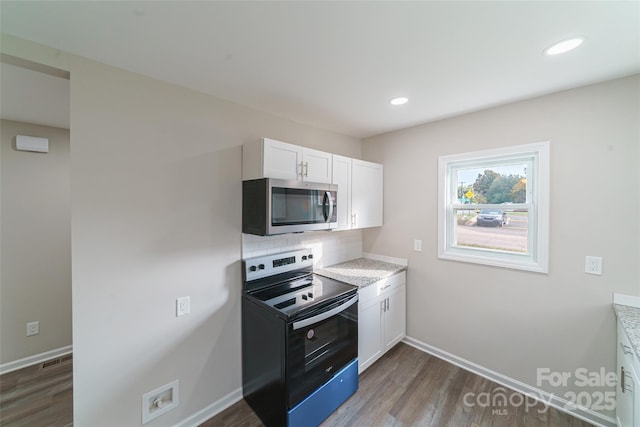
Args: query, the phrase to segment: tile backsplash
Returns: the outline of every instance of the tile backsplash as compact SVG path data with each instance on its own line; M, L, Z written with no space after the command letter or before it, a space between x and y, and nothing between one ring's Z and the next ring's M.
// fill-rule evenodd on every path
M242 234L242 255L244 259L309 247L313 249L315 261L315 267L323 267L362 257L362 230L350 230L348 231L323 231L287 234L272 236L259 236L247 234Z

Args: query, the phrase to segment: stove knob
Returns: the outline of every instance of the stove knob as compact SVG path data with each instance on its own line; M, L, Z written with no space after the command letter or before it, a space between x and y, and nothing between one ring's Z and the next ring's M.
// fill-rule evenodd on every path
M313 254L309 254L308 257L308 259L313 259Z
M302 295L302 299L305 300L307 300L308 299L306 295Z
M249 271L254 272L257 270L256 266L250 266L249 269Z
M301 260L304 261L308 260L307 259L307 256L302 256Z
M313 293L309 292L307 294L309 298L313 298Z
M265 269L265 265L263 264L259 264L258 267L258 269L263 270Z

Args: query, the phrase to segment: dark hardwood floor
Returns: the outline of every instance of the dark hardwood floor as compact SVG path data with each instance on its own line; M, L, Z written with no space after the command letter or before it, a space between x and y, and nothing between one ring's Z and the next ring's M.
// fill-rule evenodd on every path
M322 427L353 426L384 426L403 427L407 426L438 427L587 427L592 425L552 408L545 408L540 402L529 408L519 402L525 398L520 394L503 388L499 385L405 344L401 342L359 377L359 390L323 423ZM256 427L264 426L245 401L241 401L204 423L199 427L215 427L228 426ZM487 396L507 395L506 406L496 400L496 406L483 405L481 393Z
M546 408L540 403L528 408L523 404L513 404L490 406L481 404L480 393L493 397L500 394L506 395L509 401L519 403L524 397L501 386L407 345L400 343L362 374L358 391L323 423L323 427L353 426L436 427L587 427L592 425L552 408ZM72 362L68 360L43 369L41 364L0 376L0 426L7 427L71 426L73 421L72 382ZM245 402L243 399L199 427L259 427L264 425Z
M65 356L47 362L39 364L1 375L0 380L0 427L35 427L54 426L58 427L71 426L73 422L72 375L72 358Z

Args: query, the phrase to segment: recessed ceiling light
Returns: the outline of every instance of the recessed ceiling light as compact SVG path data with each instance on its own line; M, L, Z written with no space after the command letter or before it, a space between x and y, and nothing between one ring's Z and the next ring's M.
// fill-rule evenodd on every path
M584 41L584 37L575 37L570 39L564 40L553 45L544 50L544 54L551 56L560 54L568 52L576 48L581 45Z
M396 106L405 104L408 102L408 98L404 97L397 97L392 99L388 102L392 105Z

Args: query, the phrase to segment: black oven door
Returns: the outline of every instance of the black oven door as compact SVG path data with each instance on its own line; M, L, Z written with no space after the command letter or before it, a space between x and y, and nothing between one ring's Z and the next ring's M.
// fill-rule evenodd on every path
M293 407L308 395L331 378L339 370L357 357L358 337L358 293L351 293L346 296L306 315L301 319L296 319L288 324L287 351L287 364L286 368L289 408Z

